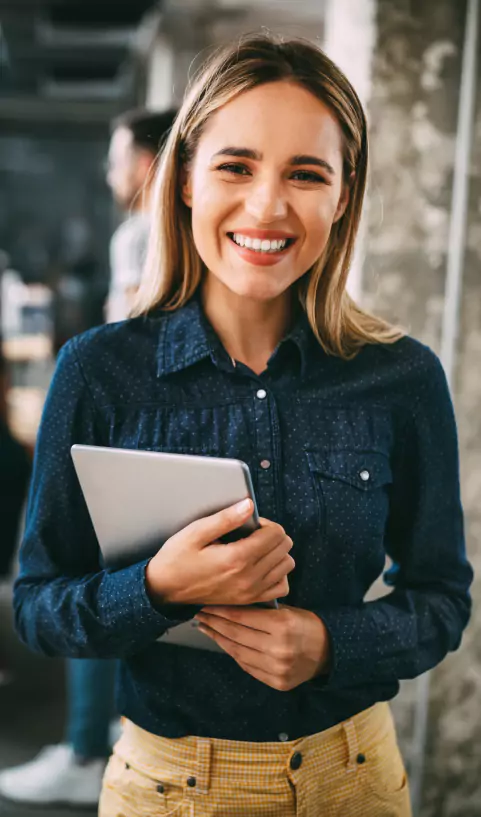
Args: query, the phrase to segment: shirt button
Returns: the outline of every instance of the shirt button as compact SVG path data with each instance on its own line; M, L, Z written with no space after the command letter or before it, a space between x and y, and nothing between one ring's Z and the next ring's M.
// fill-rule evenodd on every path
M265 470L269 469L271 467L271 463L269 460L265 459L260 462L260 464L261 468Z
M362 481L365 482L369 481L370 477L370 474L368 470L365 469L361 471L359 475Z
M278 736L279 741L284 742L288 741L289 737L287 733L284 732L280 732Z
M161 794L163 794L165 790L163 784L158 784L157 787L157 792Z
M186 780L188 786L193 788L194 787L196 786L196 778L192 776Z
M299 752L295 752L292 756L290 761L290 765L291 769L295 771L299 769L302 763L303 757L302 759L302 754Z
M256 394L257 398L261 400L265 399L267 395L267 392L263 389L259 389Z

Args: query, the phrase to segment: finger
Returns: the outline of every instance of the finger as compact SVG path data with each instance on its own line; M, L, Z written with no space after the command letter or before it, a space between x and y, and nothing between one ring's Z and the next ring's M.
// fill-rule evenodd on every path
M217 513L195 521L185 528L185 532L187 532L202 546L208 545L224 536L239 527L252 516L254 510L254 506L251 499L245 499L235 505L229 507Z
M220 635L225 637L238 644L259 651L266 649L266 631L262 632L257 629L237 623L226 618L201 612L196 615L196 619L200 622L202 626L207 626Z
M285 543L285 553L289 548L289 544L290 540L286 536L284 529L276 523L268 522L262 519L261 527L254 532L249 537L233 544L244 549L244 553L248 553L249 559L254 565L261 560L268 554L273 552L276 548Z
M261 603L266 602L285 597L289 594L289 583L286 575L285 577L276 584L269 588L256 599L256 603Z
M275 679L266 669L257 667L245 662L237 661L240 668L253 677L268 686L275 689L279 689Z
M246 607L234 606L206 606L195 616L208 615L213 621L216 617L239 625L246 628L269 634L273 632L276 622L276 617L279 611L276 609L268 608Z
M278 563L271 568L263 575L262 580L264 587L270 587L276 584L293 571L295 567L295 563L292 557L288 553Z
M284 535L275 548L273 549L256 562L256 569L262 577L268 576L271 570L281 563L288 554L292 546L292 540L288 537ZM288 559L292 559L290 555ZM292 563L294 565L293 560Z
M216 631L207 625L203 624L197 628L214 641L228 654L239 663L240 661L255 666L259 663L262 667L262 662L266 661L264 654L259 651L238 643Z

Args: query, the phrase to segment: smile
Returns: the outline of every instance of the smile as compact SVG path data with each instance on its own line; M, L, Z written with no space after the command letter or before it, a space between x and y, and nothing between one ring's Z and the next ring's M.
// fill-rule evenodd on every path
M254 252L269 254L279 253L286 250L295 240L291 238L282 238L270 240L266 239L254 238L237 233L227 233L228 236L237 246L246 248Z

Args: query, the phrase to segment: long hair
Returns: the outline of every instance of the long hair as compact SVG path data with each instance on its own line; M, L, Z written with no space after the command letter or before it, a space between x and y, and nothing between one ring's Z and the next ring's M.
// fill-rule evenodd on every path
M299 299L317 339L326 352L346 358L352 357L364 344L393 343L402 336L401 331L361 309L346 292L346 284L360 220L366 183L368 152L366 119L358 96L345 76L320 48L306 40L281 38L270 33L246 36L214 53L201 68L186 91L185 98L164 148L152 193L152 226L145 271L131 315L145 315L155 307L170 311L182 307L195 293L201 282L204 266L195 246L191 225L191 210L182 202L181 193L184 170L193 159L199 139L210 116L217 110L239 94L263 84L287 80L307 89L334 112L341 128L343 145L343 182L350 187L349 201L343 216L333 224L327 244L321 256L296 284Z

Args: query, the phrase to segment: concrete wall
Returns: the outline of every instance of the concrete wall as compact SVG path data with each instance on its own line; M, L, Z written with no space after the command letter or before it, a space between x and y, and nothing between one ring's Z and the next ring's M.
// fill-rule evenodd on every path
M425 0L421 3L411 3L406 0L378 0L378 36L374 59L370 109L372 165L364 277L364 302L391 320L403 323L413 334L439 352L440 348L462 51L466 6L464 0ZM461 649L431 674L426 771L423 789L422 817L477 817L481 812L481 757L478 749L481 737L481 642L480 638L481 618L477 611L481 585L476 580L473 591L475 611ZM476 129L471 167L468 237L462 296L462 317L453 388L459 429L463 492L469 554L476 568L481 558L481 369L479 361L481 349L481 277L481 84L478 90ZM417 683L406 683L394 708L407 761L412 760L412 743Z

